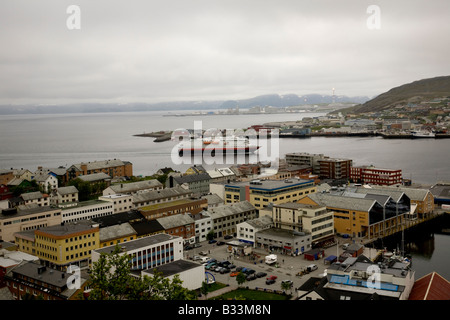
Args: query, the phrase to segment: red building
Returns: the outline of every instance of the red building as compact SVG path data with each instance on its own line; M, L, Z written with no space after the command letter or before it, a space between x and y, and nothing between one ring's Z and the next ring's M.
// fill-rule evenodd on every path
M352 160L348 159L340 159L329 158L323 159L318 160L320 167L320 172L319 177L325 179L346 179L350 178L350 168L352 165Z
M4 185L0 185L0 200L4 200L9 199L13 197L13 193L10 191L8 186Z
M358 183L378 185L387 185L402 184L402 170L400 169L395 170L387 169L383 169L372 167L351 167L350 174L350 178L353 182Z

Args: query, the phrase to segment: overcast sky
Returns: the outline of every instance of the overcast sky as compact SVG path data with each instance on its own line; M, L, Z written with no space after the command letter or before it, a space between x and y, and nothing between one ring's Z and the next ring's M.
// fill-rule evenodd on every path
M331 94L334 87L337 95L360 96L375 96L397 86L417 80L450 74L450 0L419 1L309 0L160 0L94 1L0 0L0 104L55 104L77 102L153 102L183 100L202 100L250 98L262 94ZM70 4L80 7L80 29L69 30L67 23L77 16L66 12ZM376 20L375 12L367 13L369 5L378 5L381 19ZM379 29L369 30L367 20L380 22Z

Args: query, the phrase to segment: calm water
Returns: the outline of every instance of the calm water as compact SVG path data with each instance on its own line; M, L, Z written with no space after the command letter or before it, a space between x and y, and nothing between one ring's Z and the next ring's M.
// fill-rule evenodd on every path
M194 121L202 120L202 128L227 128L231 129L246 128L254 124L260 124L271 121L298 120L305 116L313 116L322 115L306 113L290 115L286 114L263 115L163 117L164 112L153 112L85 114L53 115L13 115L0 117L0 168L27 168L33 171L39 166L53 167L62 165L67 166L84 161L118 158L131 161L136 175L149 175L166 166L173 166L170 155L174 142L153 143L153 138L133 137L133 134L181 128L194 129ZM331 157L341 157L353 159L355 165L373 165L384 168L402 169L405 178L410 178L414 182L432 184L439 180L450 180L449 152L450 148L450 139L410 140L396 140L377 138L337 138L315 137L303 139L280 139L280 158L289 152L322 153ZM190 165L182 165L178 170L185 170Z
M132 162L134 175L149 175L166 166L173 166L170 155L174 142L153 143L153 138L133 137L133 134L181 128L194 129L194 121L201 120L203 129L214 128L230 129L243 128L272 121L298 120L306 116L317 116L322 114L283 114L265 115L164 117L165 112L153 112L84 114L54 115L18 115L0 116L0 168L27 168L33 171L39 166L49 167L68 166L78 162L118 158ZM418 183L433 184L440 179L450 181L450 139L410 140L394 140L378 138L337 138L315 137L303 139L280 139L280 158L289 152L322 153L331 157L341 157L353 159L355 165L373 165L384 168L402 169L405 178L409 178ZM435 233L433 237L426 237L415 242L408 247L413 255L416 279L434 270L450 280L450 236ZM184 170L190 165L183 165L174 169Z

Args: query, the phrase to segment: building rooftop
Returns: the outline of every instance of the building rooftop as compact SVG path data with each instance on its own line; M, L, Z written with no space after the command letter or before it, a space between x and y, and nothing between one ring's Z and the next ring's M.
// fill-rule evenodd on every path
M80 179L86 182L92 182L104 180L110 180L111 178L110 176L105 173L101 172L99 173L90 174L86 175L81 175L77 177Z
M154 268L147 269L142 271L143 274L147 273L153 275L155 271L162 273L163 277L167 277L173 275L192 269L202 267L204 267L198 263L186 260L177 260L172 262L164 264Z
M100 224L100 228L110 226L127 222L139 221L145 219L143 215L138 211L134 210L131 211L123 212L110 215L101 217L93 218L91 219L94 221Z
M89 162L85 163L76 164L72 165L77 168L79 171L83 171L81 169L81 165L87 165L87 170L95 170L113 167L116 167L125 165L125 162L122 161L118 159L115 159L111 160L105 160Z
M317 205L307 204L292 202L286 202L288 203L278 204L273 204L273 207L285 208L292 209L314 209L323 208L323 206Z
M152 235L141 238L123 243L117 244L122 250L131 251L141 248L155 245L159 243L170 241L183 241L183 238L160 233L161 234ZM116 245L105 247L94 250L99 253L111 254L115 249Z
M178 184L189 183L187 184L200 181L210 180L211 178L208 173L201 173L197 174L190 174L182 176L174 176L170 177L173 178Z
M109 188L111 188L114 192L119 193L131 193L143 190L149 189L153 189L157 187L162 189L163 185L158 180L154 179L150 180L148 180L129 183L123 183L111 185Z
M197 201L199 201L195 199L191 199L185 198L187 199L181 199L158 203L146 206L140 207L139 210L144 211L150 211L160 209L169 208L175 206L189 204Z
M190 224L194 224L196 222L193 218L186 214L175 214L177 215L173 215L156 219L161 225L165 230L170 229Z
M35 191L37 192L33 192L25 193L21 194L22 199L26 201L39 199L44 197L44 195L39 191Z
M208 214L214 219L215 219L232 215L248 211L255 210L255 208L250 202L246 201L242 201L236 203L220 205L216 207L211 207L206 210L206 214Z
M258 179L250 181L240 182L229 183L225 184L225 187L237 188L242 187L247 187L247 185L250 189L257 190L276 190L294 187L294 186L309 185L313 185L313 180L309 180L294 178L283 180L260 180Z
M58 237L59 236L70 236L71 234L75 234L81 232L87 231L91 231L96 232L94 231L99 230L94 226L96 225L92 225L89 223L64 223L66 224L46 227L41 228L37 230L36 231L36 232L41 233L43 233Z
M409 299L410 300L450 300L450 282L435 272L432 272L417 280L415 282L410 294Z
M248 224L254 227L255 228L260 229L269 227L273 225L273 221L272 217L266 215L255 219L244 221Z
M158 233L164 231L164 229L162 225L156 220L143 220L145 221L133 222L132 221L131 226L136 232L137 236L139 236Z
M77 193L79 192L75 186L69 186L65 187L60 187L57 189L57 193L61 195L65 195L70 194Z
M277 228L268 228L270 229L260 230L262 231L257 231L256 236L259 237L269 236L271 239L276 240L280 240L280 241L288 239L291 240L295 238L298 238L307 236L311 236L312 235L306 232L300 232L289 230Z
M153 201L160 199L161 199L180 196L192 195L192 191L188 190L185 189L180 186L176 186L172 188L168 188L157 190L153 190L133 195L133 203L137 203Z
M57 208L53 208L49 206L40 206L42 207L36 206L38 207L29 208L21 210L17 210L17 212L13 212L9 214L5 214L5 210L4 209L0 215L0 219L7 219L25 216L35 214L51 212L55 212L60 211L61 213L61 209Z
M136 230L127 222L124 223L106 227L100 229L99 232L100 241L106 241L119 238L137 234Z
M373 199L369 199L352 197L346 197L328 194L322 193L314 193L307 196L319 205L335 208L342 209L348 209L367 212L371 210L371 209L377 201Z

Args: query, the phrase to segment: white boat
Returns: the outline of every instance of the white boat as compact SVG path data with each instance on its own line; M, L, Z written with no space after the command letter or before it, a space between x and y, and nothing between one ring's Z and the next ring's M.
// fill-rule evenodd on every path
M435 133L431 131L413 131L412 133L412 137L415 138L435 138Z
M249 143L248 139L236 137L223 137L218 138L212 138L194 139L188 142L181 143L178 150L180 157L184 154L188 154L205 153L213 155L217 153L223 153L224 155L228 153L237 154L249 154L254 152L259 149L259 146L255 145Z

